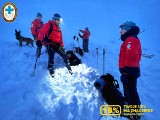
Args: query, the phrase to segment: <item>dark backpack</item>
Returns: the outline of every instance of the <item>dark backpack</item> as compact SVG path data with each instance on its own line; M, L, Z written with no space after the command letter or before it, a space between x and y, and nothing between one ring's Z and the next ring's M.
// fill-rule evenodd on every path
M105 100L107 104L112 105L120 105L123 110L124 101L124 97L123 97L121 92L118 90L119 86L118 81L114 79L114 77L110 74L106 73L108 74L105 74L101 76L100 77L99 79L94 82L94 86L97 87L95 88L101 91L102 96Z
M49 31L48 36L46 34L42 42L42 43L46 44L47 43L49 43L53 41L49 39L48 38L52 32L53 28L53 26L50 22L49 25L50 23L50 27Z
M83 50L79 47L74 47L75 54L76 53L77 53L81 56L83 56L84 55Z
M70 64L71 66L75 66L81 64L81 60L74 54L72 50L68 50L66 53L69 59Z

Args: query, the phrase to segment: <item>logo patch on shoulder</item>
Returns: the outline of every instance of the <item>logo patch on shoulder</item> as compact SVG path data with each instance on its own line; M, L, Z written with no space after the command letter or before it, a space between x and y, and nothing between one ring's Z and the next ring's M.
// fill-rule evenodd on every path
M130 41L127 45L127 49L131 49L131 44Z

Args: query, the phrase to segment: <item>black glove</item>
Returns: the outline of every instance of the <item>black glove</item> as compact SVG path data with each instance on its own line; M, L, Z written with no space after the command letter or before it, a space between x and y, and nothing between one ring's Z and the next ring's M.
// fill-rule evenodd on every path
M40 40L37 40L36 44L38 48L42 48L42 44Z
M73 36L74 41L76 38L76 36Z
M39 47L37 47L36 54L37 58L39 58L41 54L41 48Z
M62 46L60 46L59 49L59 51L65 51L65 48Z

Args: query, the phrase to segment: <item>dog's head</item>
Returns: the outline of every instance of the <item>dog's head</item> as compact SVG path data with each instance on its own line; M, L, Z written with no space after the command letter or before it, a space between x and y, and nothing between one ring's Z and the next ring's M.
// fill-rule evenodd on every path
M15 28L15 31L16 39L19 40L21 35L20 36L20 31L17 31Z

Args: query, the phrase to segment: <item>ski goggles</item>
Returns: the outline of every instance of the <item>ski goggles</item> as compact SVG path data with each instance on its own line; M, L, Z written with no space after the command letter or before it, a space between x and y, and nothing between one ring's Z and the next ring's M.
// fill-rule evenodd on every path
M56 20L60 23L62 22L62 18L53 18Z

